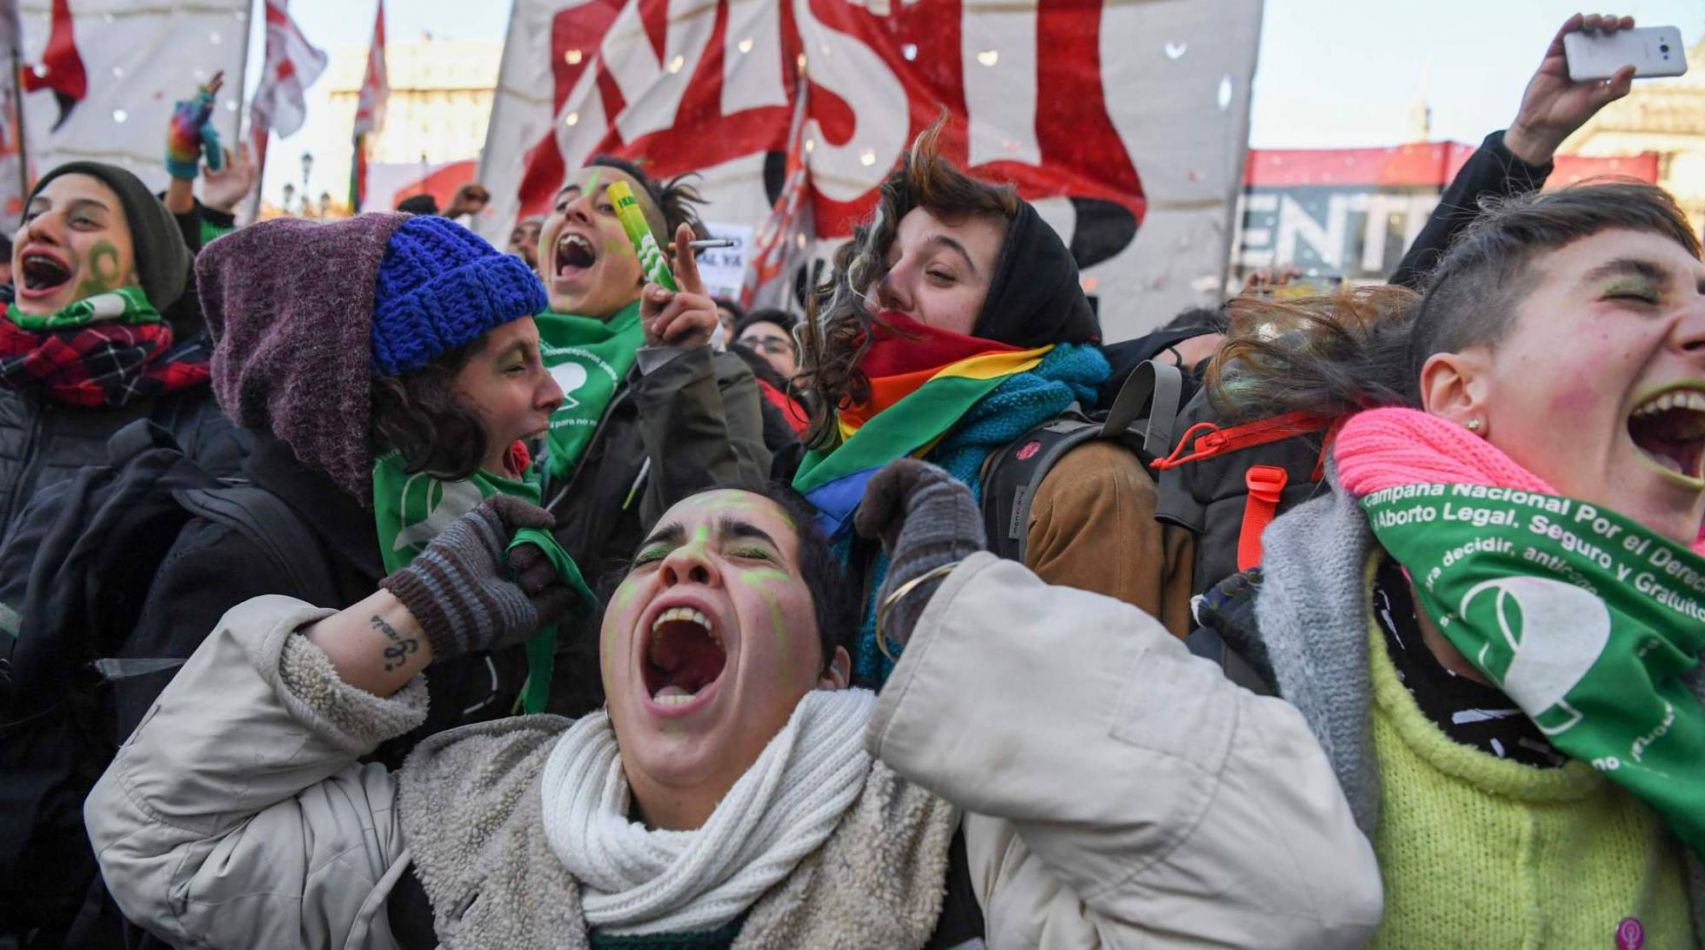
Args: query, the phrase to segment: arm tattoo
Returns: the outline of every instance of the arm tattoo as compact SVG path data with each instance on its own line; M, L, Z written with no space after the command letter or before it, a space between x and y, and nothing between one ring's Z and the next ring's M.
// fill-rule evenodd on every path
M403 638L399 632L376 614L370 621L373 628L392 641L392 645L385 648L383 654L385 660L384 671L390 672L403 666L407 657L419 650L417 638Z

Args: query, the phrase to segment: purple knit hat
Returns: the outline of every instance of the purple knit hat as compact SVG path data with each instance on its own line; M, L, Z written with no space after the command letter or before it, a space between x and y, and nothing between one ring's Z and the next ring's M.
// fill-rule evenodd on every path
M268 428L306 465L326 472L338 486L370 508L372 491L372 459L369 444L372 319L380 264L391 236L410 216L401 214L367 214L328 224L281 218L244 227L209 244L196 259L201 306L216 343L211 365L213 391L224 412L243 427Z

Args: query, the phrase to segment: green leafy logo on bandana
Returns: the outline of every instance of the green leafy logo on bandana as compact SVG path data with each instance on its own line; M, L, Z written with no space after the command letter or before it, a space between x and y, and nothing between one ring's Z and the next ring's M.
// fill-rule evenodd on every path
M564 401L551 417L544 468L553 482L568 475L586 449L634 361L645 336L638 300L608 321L572 315L547 313L536 316L543 361L565 395Z
M566 410L575 410L580 408L583 402L574 395L588 382L589 376L587 369L581 363L573 361L573 355L565 352L562 357L565 361L551 367L550 373L564 395L562 408Z
M1420 606L1459 651L1503 690L1563 753L1592 767L1645 801L1694 852L1705 857L1705 710L1684 679L1698 668L1705 643L1705 557L1617 513L1568 497L1475 484L1417 483L1375 491L1360 500L1380 545L1403 565L1414 583Z
M407 477L400 488L396 518L397 531L389 549L393 553L407 552L405 557L411 559L456 518L476 507L485 496L472 480L444 482L422 472Z
M1549 736L1559 735L1581 722L1582 714L1567 703L1566 696L1591 672L1609 641L1612 625L1608 610L1599 598L1574 584L1543 577L1517 575L1487 580L1472 587L1463 597L1458 613L1470 627L1498 631L1498 636L1486 638L1474 662L1525 710L1535 710L1529 717Z

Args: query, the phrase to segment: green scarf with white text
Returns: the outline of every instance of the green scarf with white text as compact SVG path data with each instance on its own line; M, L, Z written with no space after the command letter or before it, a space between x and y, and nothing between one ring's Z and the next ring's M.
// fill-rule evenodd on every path
M98 323L133 325L160 322L161 316L140 286L132 285L92 295L72 302L53 314L41 315L28 315L20 312L15 302L8 304L6 318L20 328L34 332L56 331L83 327Z
M423 472L407 473L400 454L393 451L376 459L373 476L375 520L382 560L387 574L405 566L451 522L480 504L485 498L500 494L516 496L536 505L540 503L541 493L536 465L519 479L504 479L482 469L466 480L444 481ZM522 709L529 714L543 711L548 701L558 627L552 623L527 640L528 679L522 693ZM548 531L537 529L519 529L508 548L530 543L541 547L561 579L579 592L582 609L589 609L595 602L576 565Z
M609 320L546 312L535 317L541 340L541 358L565 394L563 403L552 415L543 462L547 479L554 484L569 476L589 444L611 402L634 363L645 338L641 317L638 299Z
M1452 424L1413 410L1383 409L1357 415L1343 427L1334 450L1341 482L1358 500L1380 545L1406 569L1422 609L1454 647L1514 701L1560 751L1591 766L1644 801L1695 854L1705 857L1705 708L1682 678L1697 669L1705 642L1705 556L1611 510L1559 494L1489 443Z

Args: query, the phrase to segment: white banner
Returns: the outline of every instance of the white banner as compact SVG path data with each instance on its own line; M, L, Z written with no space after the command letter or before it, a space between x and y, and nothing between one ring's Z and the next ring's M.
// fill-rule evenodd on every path
M0 226L8 236L21 218L22 202L25 195L27 167L24 161L21 120L17 110L17 86L19 67L20 27L16 0L0 0L0 67L5 71L0 77Z
M809 79L806 134L817 268L873 205L876 187L914 135L944 111L949 115L948 154L980 176L1013 181L1072 245L1110 341L1138 335L1190 305L1217 301L1228 265L1233 202L1241 182L1247 135L1248 96L1260 27L1261 0L1155 0L1139 3L1062 0L947 0L854 4L838 0L516 0L479 178L493 193L493 207L479 221L488 238L503 238L518 213L542 213L570 170L597 152L642 158L659 175L699 170L713 219L758 228L768 217L783 177L787 133L801 68Z
M706 226L713 238L731 240L732 244L728 247L707 249L701 252L696 259L700 274L711 296L735 299L739 297L754 233L751 226L706 222Z
M226 148L236 146L249 27L250 0L172 0L142 4L129 0L19 0L23 34L24 104L27 146L31 163L38 173L72 160L95 160L125 166L159 191L169 182L162 163L167 123L175 102L192 98L198 87L221 69L226 77L212 118Z

